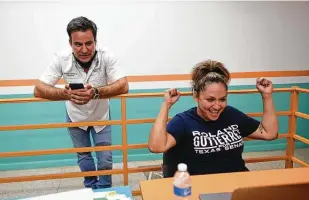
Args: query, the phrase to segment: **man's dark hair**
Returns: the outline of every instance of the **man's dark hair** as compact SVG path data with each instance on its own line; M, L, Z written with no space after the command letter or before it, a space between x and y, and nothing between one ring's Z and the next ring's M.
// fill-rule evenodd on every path
M67 26L67 32L69 36L71 42L71 33L75 31L86 31L90 29L92 31L94 38L95 42L96 41L97 29L97 27L95 23L85 17L81 16L82 17L78 17L71 20Z

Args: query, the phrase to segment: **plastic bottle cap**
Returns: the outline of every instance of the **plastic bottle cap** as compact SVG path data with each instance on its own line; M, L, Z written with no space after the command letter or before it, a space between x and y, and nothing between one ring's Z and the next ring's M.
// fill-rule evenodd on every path
M187 165L183 163L179 163L177 167L178 169L178 171L187 171Z

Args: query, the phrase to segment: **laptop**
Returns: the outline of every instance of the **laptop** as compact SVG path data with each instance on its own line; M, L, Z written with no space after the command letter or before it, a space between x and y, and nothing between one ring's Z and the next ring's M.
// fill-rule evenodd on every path
M239 188L230 193L229 192L225 193L202 194L199 195L200 200L278 200L309 200L309 183L304 183L302 184L291 184L283 185L269 186L253 187Z

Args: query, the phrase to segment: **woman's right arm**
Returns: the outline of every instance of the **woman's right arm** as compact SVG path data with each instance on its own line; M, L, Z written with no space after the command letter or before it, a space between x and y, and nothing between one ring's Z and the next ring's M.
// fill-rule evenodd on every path
M165 92L164 97L164 101L162 105L159 113L155 121L151 131L148 143L148 147L151 152L156 153L161 153L165 152L171 148L176 145L176 141L172 135L166 132L166 130L168 119L168 114L171 107L179 98L180 96L179 90L178 92L177 89L171 89L166 91Z

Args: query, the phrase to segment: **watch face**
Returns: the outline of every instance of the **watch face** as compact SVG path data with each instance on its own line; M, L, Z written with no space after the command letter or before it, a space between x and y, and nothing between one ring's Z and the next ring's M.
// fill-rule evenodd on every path
M94 90L94 94L93 98L96 99L100 98L99 97L98 89L97 88L93 88Z

